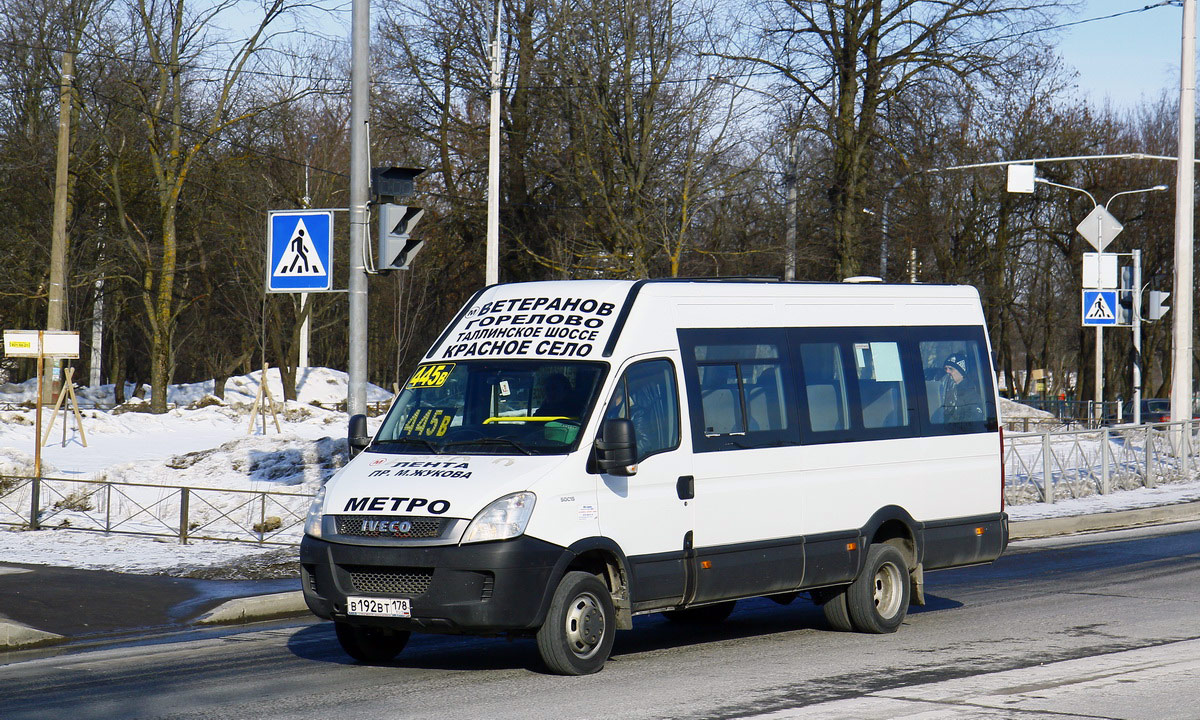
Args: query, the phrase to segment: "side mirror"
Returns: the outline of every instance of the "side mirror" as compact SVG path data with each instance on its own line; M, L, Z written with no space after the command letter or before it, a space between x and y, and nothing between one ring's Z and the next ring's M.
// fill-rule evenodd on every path
M596 468L602 473L620 476L632 476L637 472L636 462L637 458L636 439L633 423L629 419L613 418L602 421L600 434L594 445Z
M363 414L356 414L350 417L348 425L348 437L349 457L353 458L369 445L371 439L367 430L367 417Z

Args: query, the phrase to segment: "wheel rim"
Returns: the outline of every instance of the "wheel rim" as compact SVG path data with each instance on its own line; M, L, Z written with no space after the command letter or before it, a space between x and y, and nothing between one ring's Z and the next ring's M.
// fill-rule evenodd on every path
M875 573L873 585L873 602L880 617L887 619L894 617L899 610L903 594L903 577L898 567L890 562L882 565Z
M590 658L598 652L605 632L605 620L603 610L598 599L592 593L581 593L572 602L565 617L565 626L567 643L573 654L582 659Z

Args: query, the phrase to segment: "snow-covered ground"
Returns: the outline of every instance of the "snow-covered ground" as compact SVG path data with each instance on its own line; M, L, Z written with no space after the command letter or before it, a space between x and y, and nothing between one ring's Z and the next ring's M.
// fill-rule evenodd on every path
M224 404L212 398L212 382L171 386L167 400L177 408L161 416L137 411L139 402L127 403L119 412L82 411L86 446L71 417L64 445L61 412L43 454L43 476L200 488L311 493L345 461L345 414L316 406L332 407L346 398L346 374L317 367L301 374L297 388L298 400L288 404L279 417L283 432L277 432L269 415L265 434L260 419L250 431L250 414L262 374L258 372L228 380ZM0 531L0 562L21 562L148 573L253 575L255 568L294 566L295 548L263 548L254 544L194 541L184 545L173 539L64 530ZM1200 499L1200 483L1119 492L1054 503L1021 505L1007 508L1013 519L1020 520L1110 511ZM0 476L33 474L33 409L0 411ZM35 393L34 382L0 386L0 403L31 403ZM114 389L109 385L93 392L81 388L81 402L112 403ZM1041 417L1042 412L1003 400L1003 417ZM368 403L390 400L388 391L369 385ZM268 373L268 386L276 399L283 398L276 370Z
M55 419L49 442L42 450L43 477L161 485L310 494L346 460L346 418L344 412L324 409L345 401L348 387L346 373L315 367L298 375L297 401L287 403L278 414L281 432L276 430L274 417L267 414L265 434L261 415L251 429L250 421L262 372L228 379L223 403L212 396L213 382L171 386L167 400L176 408L161 416L144 412L146 403L134 399L114 412L83 409L83 434L79 432L74 417L69 415L64 443L62 411ZM72 531L7 532L0 528L0 562L19 562L142 572L202 573L204 568L265 563L295 550L263 548L254 544L194 541L184 545L173 539ZM34 464L34 409L0 411L0 475L31 476ZM36 382L0 386L0 403L33 403ZM79 388L80 404L113 403L112 385L92 390ZM284 397L277 370L269 370L267 384L275 400ZM392 395L377 386L368 385L368 403L387 402ZM43 432L51 420L49 408L43 410Z

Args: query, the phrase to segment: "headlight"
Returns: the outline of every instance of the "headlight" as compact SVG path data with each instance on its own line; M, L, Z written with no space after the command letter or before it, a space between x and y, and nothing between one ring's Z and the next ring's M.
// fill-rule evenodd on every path
M462 543L470 543L506 539L520 536L524 532L533 510L536 498L532 492L520 492L503 497L491 503L475 516L463 536Z
M322 514L324 501L326 494L326 486L322 485L317 492L309 508L305 523L305 533L310 536L317 538L321 537Z

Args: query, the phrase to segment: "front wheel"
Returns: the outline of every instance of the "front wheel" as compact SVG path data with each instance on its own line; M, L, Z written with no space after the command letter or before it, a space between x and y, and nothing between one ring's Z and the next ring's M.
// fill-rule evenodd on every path
M585 572L573 571L564 576L554 593L546 619L536 636L539 653L550 671L564 675L582 675L598 672L609 657L615 637L616 626L614 606L607 586L595 576Z
M849 618L855 629L861 632L881 634L895 632L906 616L910 600L910 583L908 565L903 554L895 546L884 544L870 545L862 574L846 589L846 602Z
M354 659L360 662L370 664L386 663L393 659L403 650L410 636L411 632L374 627L357 626L342 622L335 622L335 630L338 641L344 651Z

